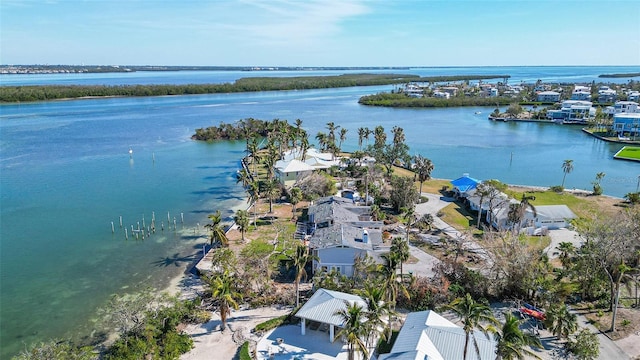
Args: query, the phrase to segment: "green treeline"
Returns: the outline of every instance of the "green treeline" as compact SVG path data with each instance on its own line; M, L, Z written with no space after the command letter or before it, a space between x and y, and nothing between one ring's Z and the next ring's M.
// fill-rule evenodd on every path
M295 77L259 77L238 79L235 83L213 84L157 85L123 85L115 86L93 85L57 85L35 86L0 86L0 103L39 101L88 97L129 96L156 96L224 93L266 91L314 89L397 84L412 82L436 82L479 79L500 78L508 77L508 75L458 76L421 77L417 75L399 74L348 74L350 75Z
M257 135L265 138L271 130L272 131L274 126L273 123L277 124L282 123L289 127L292 127L285 121L278 121L277 119L272 122L250 118L247 118L235 124L229 124L222 122L217 126L196 129L196 133L192 137L193 140L209 141L220 140L234 140L247 139L253 136Z
M484 98L476 97L456 97L448 99L440 98L417 98L409 97L401 93L381 93L377 94L364 96L359 99L360 104L373 106L396 107L422 107L426 108L435 107L449 107L472 106L497 106L508 105L518 100L508 97L488 97Z
M597 77L601 78L619 78L636 77L640 76L640 73L619 73L615 74L602 74Z

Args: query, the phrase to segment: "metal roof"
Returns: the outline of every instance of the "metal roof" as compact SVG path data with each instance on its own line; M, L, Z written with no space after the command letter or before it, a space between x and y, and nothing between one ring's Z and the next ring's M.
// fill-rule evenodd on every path
M351 304L357 303L367 311L367 304L362 298L356 295L323 289L321 288L316 291L311 297L300 309L295 315L296 317L328 324L331 324L339 327L343 327L343 321L341 317L333 314L341 310L346 309L345 301Z
M464 344L466 335L463 329L433 311L426 311L409 313L392 349L390 354L381 356L380 360L422 359L437 360L463 359ZM474 334L480 350L480 358L478 358L472 344L469 344L467 360L495 360L496 343L491 337L487 338L482 332L475 330Z

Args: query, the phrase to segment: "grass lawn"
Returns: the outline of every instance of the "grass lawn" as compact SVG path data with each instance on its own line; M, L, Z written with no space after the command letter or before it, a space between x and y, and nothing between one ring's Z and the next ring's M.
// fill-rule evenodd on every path
M632 146L625 146L613 156L617 159L622 159L640 161L640 147Z

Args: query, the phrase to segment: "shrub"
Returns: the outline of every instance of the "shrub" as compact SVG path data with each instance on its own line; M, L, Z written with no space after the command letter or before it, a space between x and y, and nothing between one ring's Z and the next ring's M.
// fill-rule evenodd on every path
M249 352L249 342L247 341L245 341L241 347L239 356L240 360L252 360L252 358Z
M270 330L275 328L283 324L287 318L288 316L289 315L284 315L279 317L271 319L257 325L256 324L255 331L258 332L262 332Z
M557 185L550 187L550 190L554 192L559 193L563 192L564 190L563 186Z

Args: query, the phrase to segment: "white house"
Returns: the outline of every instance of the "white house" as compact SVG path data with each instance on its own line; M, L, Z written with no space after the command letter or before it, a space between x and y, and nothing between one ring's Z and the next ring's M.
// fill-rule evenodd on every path
M609 106L605 109L605 113L611 115L621 113L635 113L640 112L639 103L632 101L616 101L614 106Z
M337 224L329 227L316 229L314 233L309 240L309 247L317 258L313 263L313 272L323 271L326 272L335 271L343 275L350 277L354 275L354 264L358 258L363 258L367 255L380 262L380 252L377 252L382 244L382 233L380 229L359 227L354 225L344 224Z
M286 187L290 187L294 185L300 179L308 174L312 173L316 168L306 163L296 159L293 159L288 161L282 160L277 161L275 165L275 177L280 183Z
M560 99L560 93L553 91L542 91L537 94L537 101L542 102L558 102Z
M463 359L464 347L466 336L464 329L431 310L409 313L398 335L390 353L379 355L378 360L444 360ZM473 330L477 342L479 357L472 343L468 345L467 360L494 360L496 356L496 342L492 335L487 336L478 330Z
M305 304L296 312L295 316L301 319L301 334L305 336L307 327L312 323L319 323L322 330L327 326L329 333L329 340L333 343L335 339L336 327L340 328L344 327L343 319L338 315L334 315L339 311L346 309L347 303L352 305L357 304L364 308L365 312L368 308L366 302L359 296L341 292L328 290L322 288L317 290Z
M636 102L640 101L640 92L636 91L632 91L630 92L629 92L627 97L628 101L632 101Z
M596 109L592 106L592 102L588 101L572 100L566 100L562 102L561 109L557 110L547 110L547 118L558 122L569 123L586 123L588 119L592 119L595 117Z
M535 217L532 209L527 208L522 223L523 228L528 227L536 229L556 229L565 228L569 226L571 220L577 217L566 205L541 205L535 207L536 212ZM498 230L507 230L512 228L512 224L509 224L508 217L510 208L510 204L516 205L520 203L512 198L511 200L494 209L491 218L491 225Z
M450 94L446 92L438 91L434 91L433 96L433 97L438 98L448 99L450 98Z
M285 187L291 187L302 177L314 171L318 170L327 169L333 166L339 166L341 159L335 159L333 154L320 152L313 148L309 148L303 157L300 149L296 148L285 152L282 159L277 161L274 166L276 179Z
M571 100L577 100L590 101L592 96L591 95L591 91L590 87L586 86L584 86L576 85L573 91L571 96Z
M601 88L598 92L598 102L603 103L616 101L617 97L617 95L616 91L605 86L606 87L601 87Z

